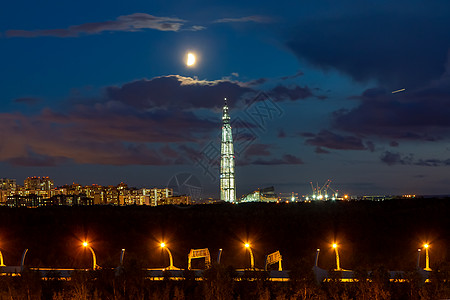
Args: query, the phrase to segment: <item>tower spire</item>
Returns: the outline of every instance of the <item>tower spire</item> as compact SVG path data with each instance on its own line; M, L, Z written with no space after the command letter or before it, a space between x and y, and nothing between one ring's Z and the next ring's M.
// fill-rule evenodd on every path
M234 160L234 154L233 143L229 112L228 109L227 100L225 97L224 102L222 121L223 122L222 129L221 152L220 179L220 188L221 194L220 199L227 202L236 202L236 193L235 180L234 169L235 165Z

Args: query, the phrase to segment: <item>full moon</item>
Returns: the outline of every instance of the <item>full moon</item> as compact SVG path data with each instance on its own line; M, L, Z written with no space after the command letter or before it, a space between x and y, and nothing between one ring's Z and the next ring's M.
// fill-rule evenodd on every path
M186 65L189 66L189 67L194 65L196 61L196 58L194 54L192 53L188 53L187 56Z

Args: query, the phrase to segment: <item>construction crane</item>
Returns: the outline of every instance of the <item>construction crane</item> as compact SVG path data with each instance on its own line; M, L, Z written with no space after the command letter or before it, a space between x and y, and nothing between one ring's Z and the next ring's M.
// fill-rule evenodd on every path
M328 179L321 187L317 182L315 186L312 182L310 182L312 189L313 193L312 196L312 200L326 200L330 199L334 200L336 199L338 194L335 190L330 187L332 181ZM330 198L329 191L330 189L333 193ZM306 200L309 200L308 196Z

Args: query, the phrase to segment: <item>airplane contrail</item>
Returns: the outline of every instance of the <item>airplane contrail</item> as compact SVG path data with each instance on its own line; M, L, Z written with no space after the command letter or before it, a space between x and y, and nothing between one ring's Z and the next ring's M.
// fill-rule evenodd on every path
M392 92L392 94L405 91L405 88L397 90L396 90Z

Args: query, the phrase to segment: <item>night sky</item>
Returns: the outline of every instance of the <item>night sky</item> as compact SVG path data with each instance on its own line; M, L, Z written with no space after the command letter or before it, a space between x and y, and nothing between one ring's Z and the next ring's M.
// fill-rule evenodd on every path
M272 185L279 192L310 193L310 181L321 184L331 178L333 188L347 194L450 194L450 2L444 1L184 1L19 1L2 2L0 13L0 177L16 178L20 185L27 176L50 176L58 186L69 183L115 185L122 181L136 187L165 187L174 176L194 175L194 184L203 187L203 197L219 195L217 160L219 147L223 98L228 98L235 137L237 196ZM189 50L198 56L195 67L187 67L184 60Z

